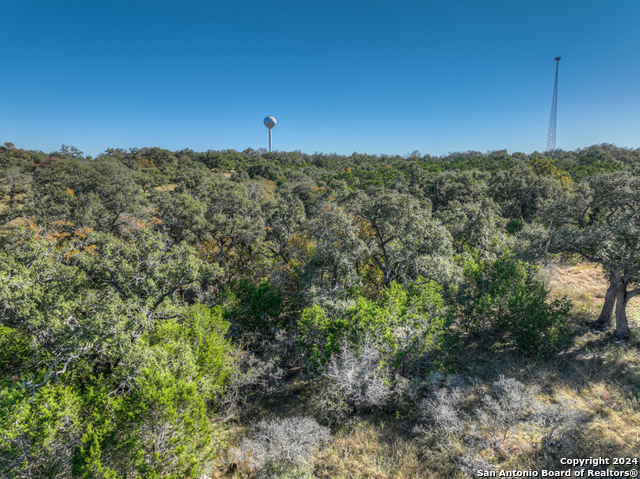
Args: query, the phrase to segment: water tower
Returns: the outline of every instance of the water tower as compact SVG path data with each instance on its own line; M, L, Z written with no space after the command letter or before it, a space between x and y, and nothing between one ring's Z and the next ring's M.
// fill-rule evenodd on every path
M264 120L264 121L265 126L269 129L269 152L273 151L272 150L272 129L276 124L277 123L276 119L272 116L267 116Z

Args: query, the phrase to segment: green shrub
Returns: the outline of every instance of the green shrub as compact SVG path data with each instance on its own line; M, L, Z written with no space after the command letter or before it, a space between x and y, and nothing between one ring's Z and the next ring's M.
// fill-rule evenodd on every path
M25 402L24 393L19 387L0 389L0 477L7 478L37 477L48 478L68 477L74 452L73 447L78 441L83 429L82 406L81 392L77 389L64 384L50 384L39 390L37 396L31 402Z
M280 317L283 307L283 299L279 290L273 287L265 280L256 285L243 278L239 283L237 295L238 303L231 313L233 320L239 324L243 329L251 331L272 327L285 327L289 324Z
M20 373L26 366L38 362L38 352L32 345L27 335L23 332L0 324L0 379L0 385L3 379L19 379Z
M324 310L316 305L304 310L298 324L301 345L314 365L319 366L340 350L341 341L345 338L353 345L357 345L365 334L375 337L380 348L389 353L393 366L399 367L409 360L439 349L444 338L445 326L447 320L440 288L435 282L417 283L402 285L392 282L389 288L384 291L378 303L361 296L357 299L356 304L339 317L327 316Z
M569 334L566 322L571 306L567 299L548 301L548 292L535 267L514 258L512 254L508 252L491 263L471 254L464 263L465 282L458 294L457 300L463 316L462 325L467 331L478 333L488 333L492 337L501 341L513 341L518 348L527 354L537 356L544 356L563 344Z
M156 322L150 333L139 338L123 360L130 364L118 364L106 374L95 374L87 361L79 360L71 370L35 389L27 388L27 396L18 381L0 383L0 475L11 478L26 477L87 477L104 478L127 477L155 478L159 477L178 478L194 477L211 462L214 452L215 429L211 427L211 417L217 397L224 392L233 368L233 346L224 336L229 326L220 307L210 309L202 304L179 308L177 317ZM40 370L24 370L20 380L31 378L35 384L47 376L47 368ZM6 327L2 327L0 342L20 336ZM3 354L3 370L12 365ZM16 352L26 346L17 340Z
M232 366L233 348L230 342L224 337L228 330L230 323L224 319L224 311L222 307L209 308L199 303L186 308L183 317L165 321L158 323L155 329L148 337L148 346L155 350L159 361L164 361L177 377L192 377L197 384L201 393L209 397L219 394L223 389L231 373Z
M196 477L203 463L210 459L213 449L214 432L210 425L204 397L199 393L197 385L194 381L175 377L168 371L146 369L135 390L126 397L111 399L108 408L103 406L95 409L93 420L82 437L74 458L74 475L82 477L128 477L155 478L159 477L176 478ZM103 395L96 399L104 404L106 399Z

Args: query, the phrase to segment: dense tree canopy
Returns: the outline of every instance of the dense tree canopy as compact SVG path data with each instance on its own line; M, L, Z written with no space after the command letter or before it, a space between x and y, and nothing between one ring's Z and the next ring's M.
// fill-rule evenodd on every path
M446 369L461 340L493 341L536 358L549 357L566 343L569 303L551 300L533 258L581 257L602 266L610 283L598 324L605 328L615 309L617 338L627 340L632 333L626 314L626 305L640 290L640 151L603 144L570 152L520 153L468 151L435 158L415 151L405 156L347 155L256 150L170 151L159 148L110 149L93 159L70 145L50 154L24 150L6 142L0 149L0 330L0 473L5 477L198 477L216 454L218 424L243 417L251 400L279 390L294 376L326 386L318 400L330 409L329 423L354 412L386 407L393 397L418 399L417 388L434 369ZM340 384L335 378L348 377L354 383Z

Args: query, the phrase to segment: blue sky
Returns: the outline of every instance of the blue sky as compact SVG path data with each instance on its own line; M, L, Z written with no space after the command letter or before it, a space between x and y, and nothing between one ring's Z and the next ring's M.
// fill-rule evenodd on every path
M268 147L268 131L261 120L271 114L279 121L273 132L274 149L289 151L388 154L406 154L414 150L438 156L452 151L505 149L530 153L545 148L555 68L554 57L560 55L557 147L567 150L604 142L640 148L640 0L560 0L338 1L152 1L0 0L2 71L0 75L0 142L10 141L23 148L55 151L64 142L94 156L108 148L156 146L173 150L242 149Z

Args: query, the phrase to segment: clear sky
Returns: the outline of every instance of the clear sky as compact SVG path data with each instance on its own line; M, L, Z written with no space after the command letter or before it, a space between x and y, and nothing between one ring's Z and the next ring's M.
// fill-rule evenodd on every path
M555 69L554 56L561 56L559 81L557 147L568 150L604 142L640 148L640 0L437 0L356 1L138 0L0 0L0 53L0 142L10 141L23 148L56 151L64 142L94 156L108 148L157 146L173 150L242 149L268 147L268 130L261 122L266 115L275 115L274 150L332 153L406 154L414 150L438 156L452 151L505 149L529 153L545 149Z

